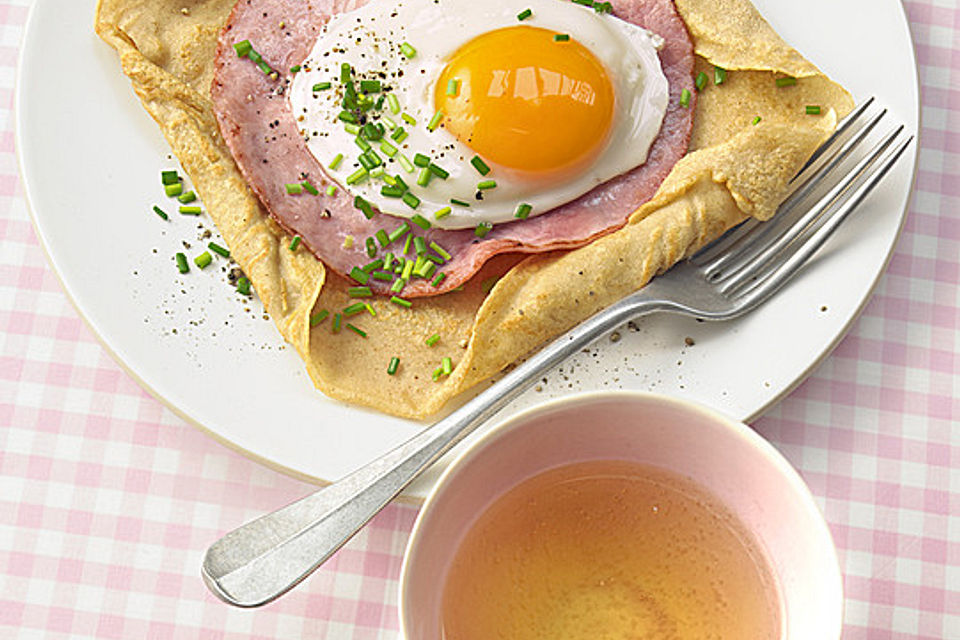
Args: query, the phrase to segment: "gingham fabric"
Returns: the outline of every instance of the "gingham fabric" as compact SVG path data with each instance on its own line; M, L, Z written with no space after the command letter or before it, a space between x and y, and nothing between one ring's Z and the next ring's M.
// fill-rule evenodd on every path
M372 639L397 637L396 589L403 547L417 512L413 506L391 506L307 582L276 603L255 611L229 608L207 592L197 573L206 546L231 527L307 493L312 487L271 471L226 449L179 419L136 385L104 351L69 304L47 264L29 221L15 158L12 96L18 48L30 0L0 0L0 638L124 638L249 638ZM960 249L960 10L949 0L913 0L906 3L920 63L924 124L917 189L904 235L874 298L836 350L803 385L754 425L800 469L824 511L838 545L846 587L845 639L960 638Z

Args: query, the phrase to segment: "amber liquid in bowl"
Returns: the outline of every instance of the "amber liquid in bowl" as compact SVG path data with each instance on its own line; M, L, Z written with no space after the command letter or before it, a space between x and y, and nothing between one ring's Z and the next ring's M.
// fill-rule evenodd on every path
M443 640L668 640L705 639L776 640L781 637L780 605L775 581L759 547L734 515L701 487L680 475L637 463L618 461L589 461L556 468L527 479L497 499L479 518L463 539L446 576L442 600Z

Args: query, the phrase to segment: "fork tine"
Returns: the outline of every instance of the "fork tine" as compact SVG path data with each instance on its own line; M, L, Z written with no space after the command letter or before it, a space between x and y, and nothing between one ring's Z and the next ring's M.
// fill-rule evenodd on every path
M824 215L806 237L798 241L775 260L767 264L766 268L741 286L725 293L743 298L748 296L751 304L746 305L747 309L765 299L789 280L827 240L880 182L914 140L914 136L910 135L892 149L887 150L885 156L872 170L868 169L863 182L851 193L847 193L838 204L832 215Z
M743 262L752 259L759 249L776 241L784 234L795 228L798 219L804 216L805 209L798 209L797 205L811 194L833 170L851 154L884 116L888 110L882 110L857 129L854 125L861 125L858 121L872 102L872 97L854 113L848 115L843 124L844 131L853 130L853 134L844 143L844 138L835 134L815 152L819 161L808 163L807 168L801 171L794 180L800 179L791 193L780 206L776 215L773 219L763 223L755 233L751 235L749 242L738 245L743 251L730 251L716 256L714 261L708 266L701 262L708 272L708 278L716 278L720 273L734 271L731 267L732 263Z
M831 170L851 153L853 149L887 112L885 108L859 129L861 118L875 101L872 96L839 122L836 131L816 150L807 163L790 182L796 184L791 193L780 206L778 215L772 220L763 223L752 218L735 227L691 257L689 261L701 266L718 259L722 261L712 267L710 271L718 271L737 254L735 248L741 245L745 237L750 236L759 225L767 238L793 225L786 224L787 210L812 189L814 178ZM854 137L844 143L844 134L851 130L855 131ZM746 246L753 246L757 239L752 238Z
M735 255L733 260L727 261L724 272L707 273L707 277L716 283L722 283L721 289L726 293L731 291L750 278L769 261L774 258L809 229L813 229L818 219L843 197L855 182L865 175L883 153L903 130L903 125L889 133L813 206L805 210L800 210L791 226L783 230L781 235L771 242L761 230L757 238L752 239L751 246Z

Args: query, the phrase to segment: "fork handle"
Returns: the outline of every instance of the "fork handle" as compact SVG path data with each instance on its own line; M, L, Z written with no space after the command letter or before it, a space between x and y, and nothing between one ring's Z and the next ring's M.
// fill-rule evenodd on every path
M243 607L253 607L268 603L296 585L325 561L424 470L550 369L606 332L637 316L668 308L669 304L640 290L589 318L530 357L494 384L443 419L379 458L320 490L272 513L260 517L232 531L210 546L204 558L201 573L210 590L227 603Z

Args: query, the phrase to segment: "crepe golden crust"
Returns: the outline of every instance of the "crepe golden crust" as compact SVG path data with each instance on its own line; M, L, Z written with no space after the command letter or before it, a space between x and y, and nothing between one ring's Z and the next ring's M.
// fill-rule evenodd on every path
M634 290L748 216L769 219L785 196L789 180L853 105L849 94L782 41L747 0L676 0L677 6L693 37L698 67L712 77L714 64L731 70L722 86L709 85L699 97L690 152L676 165L653 199L638 209L624 228L574 251L526 257L499 256L460 291L418 300L410 311L382 302L374 302L378 314L366 340L352 334L332 335L328 323L311 329L309 319L315 309L341 309L350 303L346 280L325 271L322 263L307 252L288 250L290 239L271 219L245 184L217 129L209 94L217 37L236 0L99 0L96 32L119 53L122 67L147 110L158 123L240 266L244 269L284 338L297 349L317 387L329 396L404 417L422 418L438 411L450 398L500 371L540 345ZM434 383L430 375L443 357L453 358L453 374ZM796 86L782 89L774 83L775 73L801 78ZM387 362L396 355L403 362L395 376L386 374ZM809 103L823 106L823 115L811 118L803 109ZM436 332L442 339L431 348L423 341ZM491 291L486 285L501 274Z

